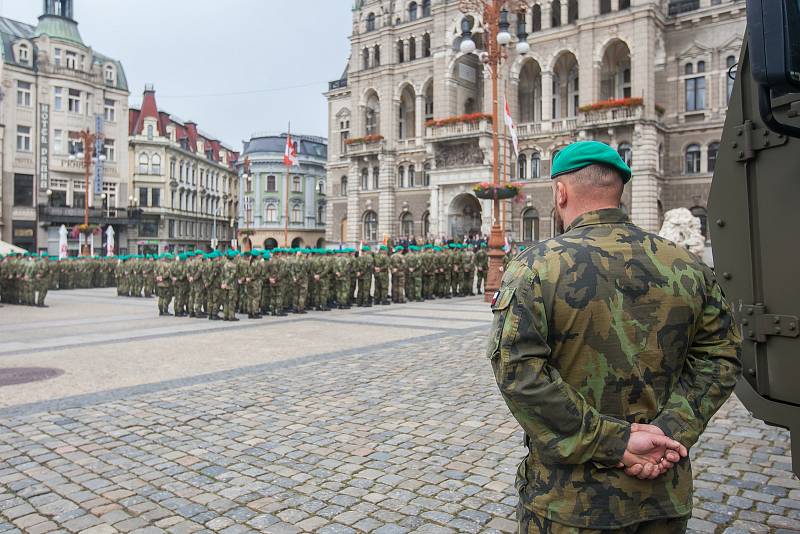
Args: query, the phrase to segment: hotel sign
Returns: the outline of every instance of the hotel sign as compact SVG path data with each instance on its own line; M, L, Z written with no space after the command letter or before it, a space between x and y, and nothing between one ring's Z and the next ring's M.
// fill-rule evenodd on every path
M49 160L50 156L49 147L49 104L40 104L39 121L39 162L38 166L39 174L39 188L43 191L49 189Z

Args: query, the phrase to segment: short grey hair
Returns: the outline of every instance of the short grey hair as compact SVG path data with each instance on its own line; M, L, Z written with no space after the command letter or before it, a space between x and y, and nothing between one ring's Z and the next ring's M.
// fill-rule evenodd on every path
M576 186L598 188L618 188L621 190L624 186L623 180L618 171L612 167L600 164L593 164L568 174L558 177L559 180L567 181Z

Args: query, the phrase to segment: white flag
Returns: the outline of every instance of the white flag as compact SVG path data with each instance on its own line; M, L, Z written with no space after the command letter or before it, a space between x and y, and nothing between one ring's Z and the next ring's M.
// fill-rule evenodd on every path
M518 155L518 138L517 133L516 126L513 121L510 111L507 98L506 96L505 107L505 121L510 131L514 150L515 155Z

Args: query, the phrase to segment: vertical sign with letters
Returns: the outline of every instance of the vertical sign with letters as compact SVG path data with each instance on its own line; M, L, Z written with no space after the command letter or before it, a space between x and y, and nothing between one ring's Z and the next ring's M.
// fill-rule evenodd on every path
M103 116L97 114L96 119L96 129L95 154L96 160L94 182L94 195L100 195L103 193L103 163L100 157L104 152L103 125Z
M39 190L44 191L49 188L49 158L50 154L49 149L49 104L40 104L39 143L39 161L38 165L39 175Z

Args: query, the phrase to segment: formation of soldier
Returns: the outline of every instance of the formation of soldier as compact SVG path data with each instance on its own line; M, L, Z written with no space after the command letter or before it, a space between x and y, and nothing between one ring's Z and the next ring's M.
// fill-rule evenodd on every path
M49 290L63 290L111 287L115 286L115 269L118 258L84 257L59 259L58 257L45 254L36 255L28 253L22 254L12 253L4 257L0 255L0 301L9 304L18 304L45 307L45 299Z
M159 315L235 321L237 312L252 318L306 313L309 309L320 311L415 301L468 296L483 292L488 268L488 257L485 245L474 247L452 243L445 247L429 245L390 249L382 244L376 251L365 245L360 251L350 248L338 250L318 249L284 249L217 252L187 252L176 255L169 253L149 257L137 256L120 258L117 268L118 291L121 295L137 297L158 296Z

